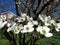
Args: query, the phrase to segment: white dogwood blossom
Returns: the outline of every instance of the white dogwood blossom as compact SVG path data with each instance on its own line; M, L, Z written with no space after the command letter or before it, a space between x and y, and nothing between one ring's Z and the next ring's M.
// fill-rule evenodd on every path
M17 21L20 22L24 22L25 21L25 17L19 17L15 19L19 20Z
M33 25L27 24L28 25L24 25L23 30L22 29L21 33L33 32L34 30Z
M21 17L26 17L28 15L25 13L21 13Z
M10 19L15 15L10 14L9 13L7 18Z
M32 17L26 16L27 20L28 21L32 21L34 19Z
M18 17L15 19L19 21L17 22L24 22L26 19L27 14L23 13L21 13L21 17Z
M51 22L50 23L54 25L55 25L56 21L53 19L49 21Z
M47 15L39 14L38 18L36 18L36 19L35 18L28 15L26 13L21 13L20 17L17 16L17 17L13 17L13 15L10 15L10 14L8 16L7 15L0 15L0 29L2 29L5 26L7 27L7 32L9 32L12 31L14 34L18 34L18 33L29 33L32 32L33 33L34 30L35 30L40 33L42 36L45 36L45 37L52 37L53 36L53 31L51 30L56 29L54 31L56 30L58 32L60 31L60 22L58 24L55 19L50 16L46 16ZM35 19L35 20L34 19Z
M15 26L14 33L17 34L23 29L23 26L21 25L17 26Z
M12 23L14 24L11 24L9 28L8 27L7 32L12 31L15 29L16 23Z
M51 31L49 30L51 29L46 26L39 26L36 28L37 32L41 32L39 33L46 36L46 37L50 37L54 35L48 31Z
M4 23L1 19L0 21L0 29L4 27L7 23L7 21L4 21Z
M8 27L7 32L12 31L16 34L18 34L21 30L22 28L23 30L23 26L21 24L19 25L15 24L17 23L10 24L12 23L8 23Z
M56 22L52 19L51 18L50 16L40 15L39 14L40 21L41 19L43 23L44 22L45 25L48 26L55 23Z
M0 18L0 20L5 21L6 19L6 15L1 15Z
M57 23L55 26L56 31L59 32L60 30L60 23Z
M42 20L44 22L46 16L45 15L41 15L40 13L39 17L41 21Z

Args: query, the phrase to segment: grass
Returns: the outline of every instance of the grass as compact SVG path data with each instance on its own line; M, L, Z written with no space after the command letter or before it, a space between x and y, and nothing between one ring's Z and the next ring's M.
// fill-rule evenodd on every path
M9 45L9 41L5 39L2 38L1 33L0 36L0 45Z

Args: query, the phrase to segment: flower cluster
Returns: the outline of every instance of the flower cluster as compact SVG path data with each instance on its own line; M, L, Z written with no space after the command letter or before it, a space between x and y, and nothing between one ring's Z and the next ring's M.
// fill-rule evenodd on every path
M10 32L11 31L15 33L15 34L22 33L28 33L36 31L40 33L40 34L46 36L44 37L49 37L53 36L53 32L52 34L53 30L59 32L60 30L60 21L58 24L51 16L47 16L45 15L39 14L38 18L35 20L34 21L33 17L31 17L24 13L22 13L20 17L11 15L6 16L8 15L0 15L0 29L1 29L5 26L7 26L7 32ZM53 28L54 26L54 30ZM35 26L36 26L36 27L35 28Z

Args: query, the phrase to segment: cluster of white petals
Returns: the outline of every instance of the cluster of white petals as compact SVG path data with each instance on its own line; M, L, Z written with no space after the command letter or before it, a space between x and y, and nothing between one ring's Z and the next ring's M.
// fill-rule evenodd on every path
M30 33L34 31L35 30L40 33L40 34L45 36L46 37L52 37L53 35L54 34L50 31L52 31L49 26L52 26L53 29L53 25L55 27L55 31L59 32L60 30L60 22L58 23L50 16L48 16L40 14L39 15L37 19L38 20L33 20L33 17L31 17L25 13L21 13L21 16L19 18L18 16L14 17L13 15L7 15L9 16L5 15L0 15L0 29L1 29L5 26L7 26L7 32L10 32L11 31L15 33L15 34L22 33ZM39 23L39 20L41 23L41 21L45 24ZM36 26L38 27L33 27ZM42 25L41 26L41 24L42 24Z
M33 24L32 26L30 22L29 21L27 25L24 25L23 30L22 29L21 33L33 32L34 31ZM29 25L29 23L30 23L30 24Z
M46 26L48 26L55 23L56 22L52 19L51 18L50 16L43 15L39 15L40 20L45 23Z
M37 32L41 32L39 33L46 36L46 37L50 37L54 35L48 31L51 31L49 30L51 29L46 26L39 26L36 28Z
M55 26L56 31L59 32L60 30L60 23L57 23Z

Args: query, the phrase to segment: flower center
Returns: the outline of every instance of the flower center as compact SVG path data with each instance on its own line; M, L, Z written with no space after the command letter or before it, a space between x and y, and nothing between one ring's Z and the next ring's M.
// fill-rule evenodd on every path
M29 21L30 21L30 18L26 19Z
M20 27L16 27L17 30L20 30Z
M46 23L49 23L49 20L46 20Z
M26 27L26 30L29 30L29 27Z
M43 28L42 32L45 34L46 32Z
M18 31L20 28L17 28Z

